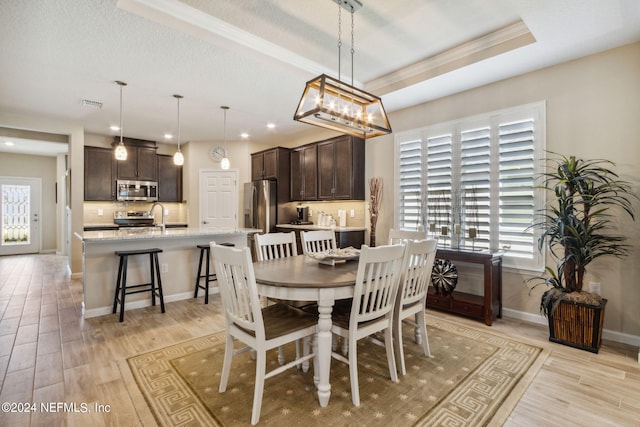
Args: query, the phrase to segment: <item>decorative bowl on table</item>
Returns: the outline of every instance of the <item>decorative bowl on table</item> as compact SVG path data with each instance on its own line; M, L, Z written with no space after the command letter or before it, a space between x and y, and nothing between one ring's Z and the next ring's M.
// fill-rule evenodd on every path
M333 249L325 251L313 253L309 253L306 255L322 264L333 265L337 262L345 262L349 260L358 259L360 255L360 250L352 247L346 247L348 248Z

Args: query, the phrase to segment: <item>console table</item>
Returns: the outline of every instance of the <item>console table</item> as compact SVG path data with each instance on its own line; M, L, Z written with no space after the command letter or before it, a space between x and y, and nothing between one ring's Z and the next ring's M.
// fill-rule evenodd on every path
M454 313L484 321L486 325L491 326L493 319L501 318L502 304L501 298L502 284L502 252L460 250L437 248L436 258L484 265L484 295L477 295L456 291L449 295L436 294L434 287L430 285L427 300L427 307Z

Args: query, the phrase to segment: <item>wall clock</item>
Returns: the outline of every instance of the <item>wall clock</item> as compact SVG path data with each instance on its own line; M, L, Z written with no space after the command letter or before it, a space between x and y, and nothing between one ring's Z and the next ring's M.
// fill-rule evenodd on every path
M209 154L211 159L217 162L219 162L224 158L226 157L226 149L222 146L214 146L210 149Z

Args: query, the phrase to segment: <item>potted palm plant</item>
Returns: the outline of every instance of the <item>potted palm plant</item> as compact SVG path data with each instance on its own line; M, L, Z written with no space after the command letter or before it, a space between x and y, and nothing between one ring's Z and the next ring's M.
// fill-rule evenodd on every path
M551 153L554 157L547 160L548 171L541 175L542 183L538 188L543 188L552 194L538 220L530 227L542 229L537 245L540 251L546 246L556 263L555 269L547 266L545 275L528 279L536 282L532 289L541 285L550 287L542 295L540 305L541 312L549 319L550 341L557 342L597 353L600 346L606 299L583 290L586 267L596 259L604 256L625 257L631 248L625 244L626 237L613 232L613 209L619 209L635 220L632 204L635 195L627 182L621 180L611 168L615 164L606 160L587 160Z

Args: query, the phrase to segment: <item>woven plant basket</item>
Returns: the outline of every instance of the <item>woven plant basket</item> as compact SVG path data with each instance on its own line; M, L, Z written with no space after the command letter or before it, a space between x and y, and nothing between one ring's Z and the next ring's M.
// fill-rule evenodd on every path
M554 312L548 317L549 325L550 341L595 353L598 353L601 344L605 307L607 300L603 298L599 307L571 301L561 301Z

